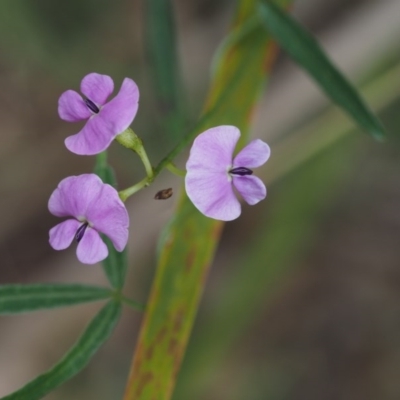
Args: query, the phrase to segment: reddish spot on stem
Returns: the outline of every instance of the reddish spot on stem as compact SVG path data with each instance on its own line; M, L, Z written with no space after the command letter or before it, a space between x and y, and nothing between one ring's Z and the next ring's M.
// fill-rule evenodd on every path
M137 379L137 383L136 394L135 393L136 398L139 398L145 387L152 381L154 377L153 373L148 371L149 372L143 372L145 373L139 375Z
M173 338L171 338L168 345L168 353L171 357L175 358L176 351L178 347L179 344L177 340Z
M188 273L190 273L194 264L194 262L196 258L196 253L195 249L191 248L186 258L185 265L185 271Z

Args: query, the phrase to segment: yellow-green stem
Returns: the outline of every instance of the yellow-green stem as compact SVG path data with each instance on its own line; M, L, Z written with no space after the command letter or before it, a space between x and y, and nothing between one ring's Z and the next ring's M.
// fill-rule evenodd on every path
M124 203L129 197L143 188L147 186L152 182L153 178L146 177L138 183L119 192L119 196Z
M154 172L146 152L143 145L142 141L130 127L120 134L116 136L116 140L123 146L135 152L140 158L144 165L146 172L147 176L150 180L154 177Z
M186 171L179 169L174 163L170 162L170 163L166 165L166 168L172 173L176 175L181 177L185 177L186 173Z

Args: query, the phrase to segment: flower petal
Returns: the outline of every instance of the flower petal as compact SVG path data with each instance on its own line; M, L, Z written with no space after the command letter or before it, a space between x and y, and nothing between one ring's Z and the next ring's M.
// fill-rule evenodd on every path
M217 126L209 129L197 136L191 149L189 158L186 165L188 173L195 170L200 172L205 171L222 172L226 173L228 169L232 166L232 157L235 147L240 136L240 132L239 129L233 126Z
M50 197L48 204L49 211L54 215L61 217L70 216L82 219L86 217L87 210L91 203L99 197L103 183L97 175L93 174L83 174L83 175L67 177L61 181Z
M79 155L92 155L97 154L105 150L110 144L117 134L111 125L102 117L101 111L100 113L91 117L81 131L74 135L70 136L65 139L65 144L68 150Z
M107 247L96 230L92 229L88 227L85 232L82 238L77 247L77 256L79 261L85 264L94 264L103 260L108 256L108 251Z
M234 159L233 163L234 167L240 167L255 168L260 166L264 164L268 159L270 155L270 148L268 144L259 139L257 139L252 141L239 152Z
M203 171L197 169L188 171L185 178L185 184L187 195L199 211L208 217L220 220L227 221L235 219L241 214L241 206L233 191L232 185L226 172L222 173Z
M100 112L100 116L104 122L109 128L113 135L113 138L127 129L131 124L138 110L139 92L138 86L136 84L132 79L125 78L119 92L111 101L104 105Z
M118 251L122 251L126 246L128 239L129 216L124 204L119 197L118 192L111 186L107 184L103 184L102 189L95 201L87 211L87 218L92 227L109 237Z
M65 139L65 146L72 152L79 155L92 155L97 154L105 150L116 136L126 130L132 122L136 114L138 107L139 92L137 86L133 80L125 77L120 91L115 98L105 105L98 114L92 116L80 132Z
M91 112L84 102L80 94L72 90L68 90L59 97L58 103L58 111L60 118L66 121L71 122L75 122L83 120L88 118L91 116Z
M49 233L49 242L52 247L56 250L61 250L65 249L70 246L71 243L75 236L77 230L81 224L80 222L74 219L70 219L59 224L52 228Z
M114 85L113 81L111 77L107 75L103 75L96 73L90 73L83 78L81 82L81 91L84 95L98 106L103 106L110 95L114 89Z
M246 202L251 205L257 204L257 203L265 198L267 194L266 188L263 182L258 177L251 175L245 176L233 176L233 184L238 191Z

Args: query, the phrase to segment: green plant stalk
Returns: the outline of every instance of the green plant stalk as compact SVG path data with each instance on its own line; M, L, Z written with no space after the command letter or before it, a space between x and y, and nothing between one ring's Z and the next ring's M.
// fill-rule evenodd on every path
M187 171L179 169L175 164L171 162L172 163L167 164L166 169L167 169L172 173L176 175L181 177L185 177Z
M151 182L153 178L153 169L150 162L144 147L142 141L130 127L120 134L116 136L116 140L123 146L137 153L144 165L149 182Z
M197 211L185 195L182 195L177 212L169 227L161 253L158 266L149 299L125 393L124 400L167 400L171 398L176 378L186 347L208 271L223 225L220 221L208 219ZM271 66L273 51L272 41L261 25L255 27L233 44L231 48L226 50L213 82L206 108L207 127L229 123L238 126L242 133L241 144L245 143L251 115ZM256 0L243 0L238 3L238 7L233 29L238 29L255 15ZM181 149L200 132L196 128L155 168L155 175L171 162Z

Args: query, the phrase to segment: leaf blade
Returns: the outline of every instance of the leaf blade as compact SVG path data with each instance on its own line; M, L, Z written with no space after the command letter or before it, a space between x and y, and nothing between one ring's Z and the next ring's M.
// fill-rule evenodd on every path
M182 78L180 72L176 39L173 2L162 0L147 0L145 3L146 52L149 60L149 71L151 76L151 80L156 98L156 104L158 113L161 118L160 125L166 130L168 135L175 139L181 138L183 132L184 118L184 107Z
M369 108L357 91L339 71L325 53L313 36L309 33L292 17L271 1L263 0L258 7L259 13L264 24L267 29L280 45L293 59L298 64L318 83L321 88L332 100L346 111L360 127L367 131L377 140L382 140L385 136L385 129L380 121Z
M69 306L89 302L107 299L111 297L112 293L110 289L101 287L77 284L45 284L23 285L15 284L17 285L0 285L0 314L12 314Z
M0 399L3 400L38 400L51 391L69 379L86 366L90 359L102 344L107 340L114 328L119 318L121 311L121 304L114 301L109 301L100 311L89 324L85 331L75 344L61 360L52 368L39 376L18 390Z
M210 267L223 225L221 221L212 220L203 216L183 193L176 215L171 223L161 252L157 269L140 334L128 382L124 400L148 400L154 398L161 400L167 400L171 398L177 374L183 357L205 283L205 278ZM241 143L245 141L253 108L259 96L269 70L269 61L274 52L271 39L259 22L243 35L237 34L238 41L234 40L230 48L225 48L210 90L205 110L208 125L201 128L230 123L238 126L242 132ZM243 0L239 2L233 29L240 29L244 24L248 30L248 20L254 17L256 0ZM196 131L190 133L190 140L197 132ZM286 5L287 1L281 0Z

